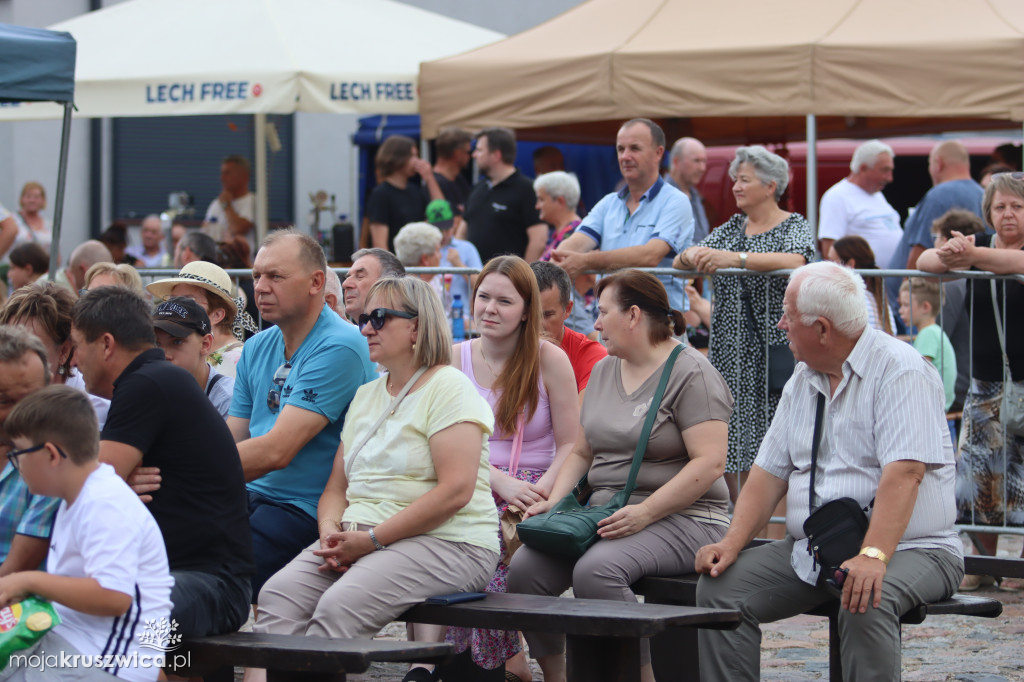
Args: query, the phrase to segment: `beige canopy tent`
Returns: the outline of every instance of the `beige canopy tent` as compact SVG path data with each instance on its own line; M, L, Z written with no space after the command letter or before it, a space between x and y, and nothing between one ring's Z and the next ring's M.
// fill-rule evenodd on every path
M819 135L851 137L954 129L1003 127L1024 120L1024 3L1019 0L735 0L591 0L533 29L463 54L420 65L420 108L424 136L433 138L442 126L456 124L472 128L500 125L516 128L524 138L556 135L565 140L610 142L618 122L637 115L661 120L671 138L688 133L713 143L802 139L807 115L816 115Z

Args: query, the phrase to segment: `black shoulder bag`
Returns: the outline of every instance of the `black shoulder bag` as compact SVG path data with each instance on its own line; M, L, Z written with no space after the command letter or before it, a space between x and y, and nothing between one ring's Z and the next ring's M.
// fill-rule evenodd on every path
M781 344L767 345L767 372L768 392L774 394L781 393L786 383L792 375L795 368L796 361L788 343ZM765 340L761 325L758 325L753 310L751 300L752 296L745 282L741 282L741 292L740 297L743 302L750 332L762 348L766 346Z
M827 575L832 575L842 563L859 553L869 522L866 512L873 506L874 499L863 510L854 498L845 497L827 502L816 509L813 508L816 467L826 397L819 393L816 409L814 432L812 445L809 502L809 515L802 526L808 541L808 552L814 557L815 565L827 569Z

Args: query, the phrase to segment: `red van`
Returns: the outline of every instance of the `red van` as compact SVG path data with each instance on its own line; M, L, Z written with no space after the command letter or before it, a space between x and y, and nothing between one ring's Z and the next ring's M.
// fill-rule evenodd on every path
M940 138L922 137L884 138L896 154L893 182L883 191L890 204L900 213L902 222L907 218L907 209L915 205L932 186L928 170L928 154ZM708 147L708 168L699 188L704 197L709 223L712 228L723 223L737 211L728 170L737 146ZM855 149L865 140L834 139L819 141L817 145L818 202L825 191L850 173L849 164ZM807 145L804 141L782 145L768 145L769 149L788 159L790 166L790 185L779 204L785 209L806 215ZM971 156L972 175L977 179L981 170L991 162L990 156L995 147L1007 143L1020 143L1020 139L1001 136L973 136L958 138L967 148Z

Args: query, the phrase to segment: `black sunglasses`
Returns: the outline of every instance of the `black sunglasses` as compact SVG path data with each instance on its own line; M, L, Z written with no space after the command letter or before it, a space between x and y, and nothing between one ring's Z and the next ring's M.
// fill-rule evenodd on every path
M284 362L276 371L273 378L273 386L269 391L267 397L267 403L268 409L272 412L276 412L280 406L281 395L284 384L286 381L292 367L290 362Z
M20 470L17 458L23 455L31 453L42 449L46 447L47 443L44 442L21 450L10 450L6 455L15 470ZM67 456L60 447L55 444L53 445L61 457L66 459Z
M413 319L419 316L417 314L386 308L377 308L367 314L361 314L358 319L358 326L361 331L369 323L375 331L382 329L388 317L397 317L405 319Z

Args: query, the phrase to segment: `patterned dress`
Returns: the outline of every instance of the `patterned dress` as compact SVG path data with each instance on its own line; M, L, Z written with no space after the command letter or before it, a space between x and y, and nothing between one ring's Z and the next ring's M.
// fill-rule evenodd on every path
M765 342L774 345L786 343L786 333L775 327L781 316L787 277L747 276L712 276L714 298L708 359L724 377L734 397L735 403L729 425L727 472L749 471L781 396L767 393L767 368ZM745 215L739 212L700 242L700 246L740 253L796 253L810 261L814 254L814 241L809 224L803 216L795 213L768 231L750 237L744 233ZM743 294L748 297L759 333L750 329Z

